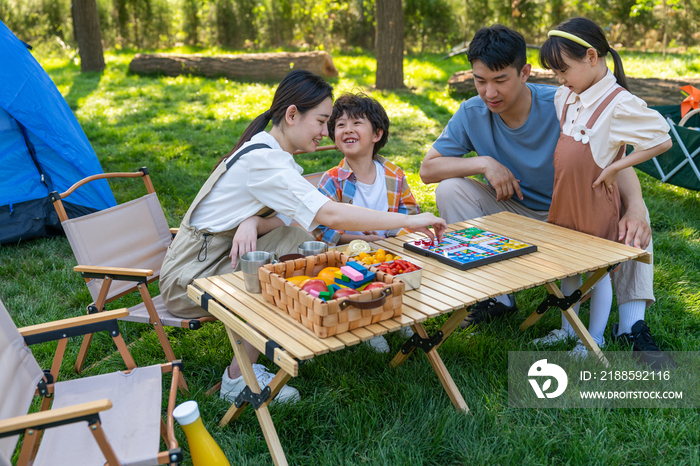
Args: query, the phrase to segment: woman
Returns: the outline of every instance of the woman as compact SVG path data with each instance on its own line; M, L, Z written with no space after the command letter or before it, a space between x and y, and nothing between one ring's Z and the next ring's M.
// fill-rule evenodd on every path
M259 116L249 125L232 151L221 159L183 218L178 234L168 250L161 270L160 291L170 313L184 318L199 317L207 313L187 297L187 286L196 278L229 273L237 268L237 257L251 250L274 251L281 255L295 252L297 244L314 238L307 232L322 224L336 229L360 231L406 228L433 236L427 226L432 225L439 237L446 228L446 222L429 213L411 216L386 212L378 212L352 205L332 202L302 177L302 169L294 160L291 154L298 150L313 152L328 132L326 123L332 112L332 87L321 78L307 71L300 70L289 73L278 86L270 109ZM223 375L221 396L232 401L246 385L235 358ZM262 365L253 364L262 389L273 377ZM298 391L286 385L277 396L278 402L299 398ZM275 211L294 220L302 226L286 226L282 220L274 216ZM251 361L257 360L259 352L246 342ZM271 120L273 125L269 132L264 131Z

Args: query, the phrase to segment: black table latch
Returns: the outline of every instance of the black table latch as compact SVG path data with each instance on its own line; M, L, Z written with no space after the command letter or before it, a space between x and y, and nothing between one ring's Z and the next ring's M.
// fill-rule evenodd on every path
M555 294L550 294L541 303L536 310L537 314L543 314L551 307L556 307L564 311L570 308L570 307L581 299L582 293L580 289L577 289L569 296L562 298L558 298Z
M271 394L271 390L269 386L266 386L259 394L253 393L249 386L245 386L244 388L234 401L235 406L239 408L246 402L251 404L256 411L264 402L265 402L269 399Z
M402 354L408 354L415 348L421 349L426 353L432 350L433 348L441 343L443 339L443 331L438 331L431 337L425 339L421 338L418 333L414 333L408 341L404 345L401 350Z

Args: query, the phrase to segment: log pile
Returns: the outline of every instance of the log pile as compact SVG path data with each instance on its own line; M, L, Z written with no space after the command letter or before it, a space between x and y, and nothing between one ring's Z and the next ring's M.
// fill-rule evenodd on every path
M191 75L210 77L227 77L233 79L248 79L256 81L273 80L280 80L293 69L304 69L324 77L338 77L338 72L333 63L331 55L324 51L313 51L315 52L268 53L208 56L192 55L154 54L137 54L129 65L129 71L138 74L160 74L168 76Z
M700 79L691 79L675 80L651 78L644 79L627 77L631 91L646 102L648 106L669 105L679 104L685 97L678 88L690 84L700 88ZM449 91L458 94L476 94L472 70L455 72L448 80ZM558 81L553 71L533 69L528 81L530 83L549 84L559 86Z

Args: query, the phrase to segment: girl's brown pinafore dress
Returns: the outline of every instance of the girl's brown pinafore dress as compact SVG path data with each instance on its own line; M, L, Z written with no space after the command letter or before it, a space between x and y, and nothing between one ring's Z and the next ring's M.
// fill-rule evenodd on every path
M554 153L554 162L555 174L552 203L549 211L548 222L614 241L618 240L621 201L617 183L613 183L611 191L602 183L594 189L591 186L603 170L598 166L593 157L590 145L563 133L563 127L569 105L568 103L564 106L560 121L561 134ZM586 130L606 131L608 128L593 128L601 113L624 88L618 87L606 97L586 123ZM626 146L622 144L614 160L619 160L624 152Z

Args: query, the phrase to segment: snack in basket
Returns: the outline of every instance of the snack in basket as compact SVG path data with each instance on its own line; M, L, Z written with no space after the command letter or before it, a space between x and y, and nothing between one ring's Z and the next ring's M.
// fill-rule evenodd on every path
M346 250L346 254L353 256L359 254L363 252L367 253L371 251L370 244L363 240L352 240L348 245Z
M324 338L397 317L402 314L402 305L405 283L388 274L368 270L359 263L349 260L348 256L337 251L329 251L306 259L265 265L259 269L263 298L311 330L320 338ZM308 293L289 281L296 272L311 277L319 275L324 268L335 267L339 271L345 265L363 273L364 279L353 283L350 278L341 274L340 283L329 285L327 292L315 290ZM369 286L362 289L366 279Z
M398 278L405 283L407 291L417 289L419 288L422 280L422 268L408 261L397 259L391 262L386 262L376 266L376 270L382 272L389 274L391 276L398 276Z
M394 259L393 262L386 262L382 263L377 267L380 271L388 273L391 275L398 275L415 271L421 269L413 264L407 261L399 259Z
M386 261L392 261L397 259L401 259L401 257L390 252L384 251L383 249L379 249L374 252L367 253L363 252L356 257L363 263L367 265L379 264Z

